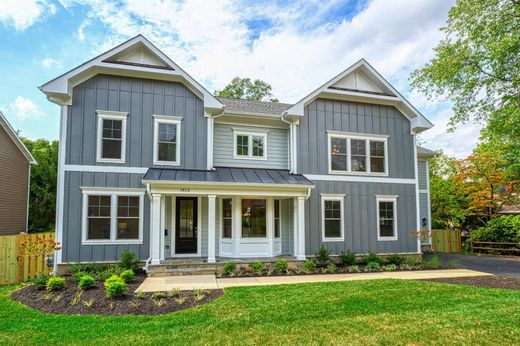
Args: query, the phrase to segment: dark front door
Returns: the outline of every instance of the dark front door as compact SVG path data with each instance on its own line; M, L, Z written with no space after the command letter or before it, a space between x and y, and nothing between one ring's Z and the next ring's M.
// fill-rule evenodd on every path
M176 216L175 221L176 225L175 244L175 254L197 254L197 226L198 213L197 206L197 197L176 197Z

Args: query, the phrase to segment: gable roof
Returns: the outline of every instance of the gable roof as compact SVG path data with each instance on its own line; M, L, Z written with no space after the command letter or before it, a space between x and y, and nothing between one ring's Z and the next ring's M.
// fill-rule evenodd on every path
M244 99L238 99L223 97L216 97L225 107L225 113L234 113L244 115L252 114L271 115L279 117L292 106L291 104L275 102L260 101L256 101Z
M287 110L287 116L299 117L304 115L304 107L315 99L319 97L350 100L354 101L381 104L393 105L407 117L411 121L413 130L417 133L433 127L433 124L412 105L363 58L310 93Z
M17 134L16 132L9 123L3 113L0 110L0 126L5 129L5 130L9 136L19 149L26 158L31 165L36 164L37 164L36 160L35 160L30 152L23 143L20 138Z
M427 157L434 157L436 156L436 152L432 150L425 148L421 146L417 146L417 154L418 156Z
M60 104L71 104L73 87L97 74L114 74L122 76L129 76L181 82L203 100L205 109L208 113L217 113L222 111L223 106L213 95L142 35L140 34L96 57L61 75L39 87L41 91L45 93L50 101Z

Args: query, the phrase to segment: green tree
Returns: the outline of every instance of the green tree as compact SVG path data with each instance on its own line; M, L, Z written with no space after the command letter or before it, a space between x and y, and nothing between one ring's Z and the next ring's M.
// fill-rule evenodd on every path
M221 90L217 90L213 93L218 96L241 99L240 98L257 101L263 101L278 102L271 93L272 87L270 84L261 80L257 79L253 81L249 78L243 78L235 77L232 81Z
M449 157L440 151L433 160L432 158L429 163L431 209L432 227L443 229L448 228L452 229L462 227L465 220L466 198L462 184L455 178L457 174L457 168L456 159Z
M481 121L487 124L485 133L499 135L510 143L519 142L520 136L520 0L457 0L456 5L450 10L447 25L440 29L446 34L435 49L435 57L422 68L413 72L411 76L412 85L431 98L446 97L453 103L454 114L450 120L452 130L456 125L472 120Z
M23 137L22 140L37 162L37 165L32 166L31 171L29 208L29 230L50 230L54 228L55 220L58 156L58 141L49 141L44 139L31 140Z

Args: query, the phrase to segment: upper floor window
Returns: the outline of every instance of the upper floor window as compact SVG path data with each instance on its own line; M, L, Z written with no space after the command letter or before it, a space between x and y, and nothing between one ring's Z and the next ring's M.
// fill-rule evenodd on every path
M377 222L377 232L378 230L377 238L379 241L390 240L397 240L397 196L376 196Z
M126 121L128 113L124 112L104 111L97 111L98 115L97 146L97 162L121 163L125 163L126 133Z
M182 118L171 116L164 116L154 115L154 164L161 165L179 165L180 161L180 131Z
M388 175L387 154L387 142L388 136L376 135L364 135L333 131L328 131L329 163L329 173L373 174L378 175Z
M234 154L235 158L258 159L267 159L267 132L263 133L261 132L249 133L241 131L234 130L234 136L235 150Z

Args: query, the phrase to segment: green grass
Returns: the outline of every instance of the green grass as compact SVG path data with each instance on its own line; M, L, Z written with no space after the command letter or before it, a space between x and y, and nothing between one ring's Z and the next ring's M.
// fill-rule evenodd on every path
M30 309L10 299L9 295L15 286L0 287L0 344L98 344L183 344L402 344L484 344L503 345L520 344L520 291L490 289L422 282L391 280L365 281L236 288L228 289L221 299L194 309L161 316L131 316L117 317L58 315L47 315Z

